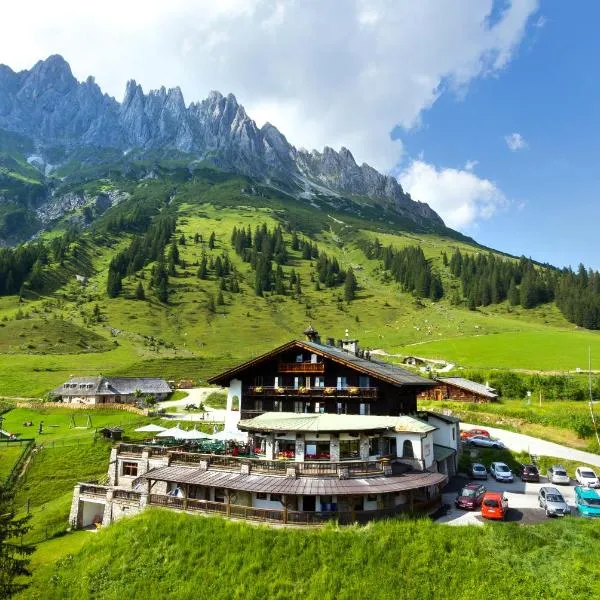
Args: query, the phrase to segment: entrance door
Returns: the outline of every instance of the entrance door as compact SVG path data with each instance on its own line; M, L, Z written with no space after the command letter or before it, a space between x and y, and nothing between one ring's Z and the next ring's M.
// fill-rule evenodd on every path
M316 509L316 497L314 496L303 496L303 511L308 512L314 512Z

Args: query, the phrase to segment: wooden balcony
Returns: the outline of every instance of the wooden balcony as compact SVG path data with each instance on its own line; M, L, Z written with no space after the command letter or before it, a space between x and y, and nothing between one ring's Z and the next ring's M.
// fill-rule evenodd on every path
M250 396L273 397L282 397L291 396L296 397L333 399L337 398L350 399L348 398L365 399L377 399L379 394L379 388L375 387L356 387L350 386L339 389L335 387L300 387L296 388L291 386L280 387L260 386L249 386L245 393Z
M281 373L325 373L325 366L323 362L318 362L314 363L309 361L307 362L279 362L278 371Z

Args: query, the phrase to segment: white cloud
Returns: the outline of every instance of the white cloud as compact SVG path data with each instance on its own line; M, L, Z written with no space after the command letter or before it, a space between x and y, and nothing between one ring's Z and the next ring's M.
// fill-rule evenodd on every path
M529 147L526 141L520 133L514 132L504 137L506 143L509 149L514 152Z
M400 174L399 179L402 186L414 198L427 203L440 215L449 227L461 230L465 230L476 225L478 219L488 219L498 211L507 207L510 202L493 181L476 176L472 171L447 168L438 169L433 165L416 159Z
M391 141L389 133L397 125L408 129L418 124L423 113L448 89L463 91L474 78L488 75L506 67L523 38L528 23L537 10L538 0L508 0L490 25L489 16L497 0L457 0L445 3L433 0L285 0L106 0L100 5L79 0L56 0L34 4L12 2L3 6L0 24L0 60L16 69L30 68L39 58L61 52L81 79L92 73L105 90L120 100L127 80L133 77L147 89L180 85L188 102L205 98L209 91L233 92L257 121L270 120L295 144L306 148L347 145L358 159L387 170L401 157L402 143Z
M465 164L464 169L467 171L473 171L475 167L479 164L479 161L475 160L467 160Z

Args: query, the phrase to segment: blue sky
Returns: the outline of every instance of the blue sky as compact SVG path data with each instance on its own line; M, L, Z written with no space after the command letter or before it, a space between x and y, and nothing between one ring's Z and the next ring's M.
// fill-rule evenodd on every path
M444 94L423 114L421 125L409 132L399 132L406 151L404 165L412 158L422 156L422 160L442 168L463 169L467 161L478 161L473 170L476 176L492 180L508 199L508 206L488 219L482 219L462 229L483 244L519 255L523 254L558 266L577 265L580 261L596 269L600 268L600 248L596 234L600 220L600 204L597 199L600 182L598 159L600 155L600 81L596 59L600 56L600 39L597 34L597 24L600 17L600 4L587 3L577 11L572 3L544 2L537 17L530 24L519 49L508 66L501 72L472 81L464 95ZM511 152L504 137L518 131L527 146Z
M298 148L348 147L357 161L396 175L415 199L426 201L453 227L492 247L561 266L583 263L600 270L600 251L594 237L598 216L596 163L599 143L597 59L600 48L597 32L600 4L545 0L344 0L147 0L142 11L134 0L104 0L101 10L93 3L56 0L32 8L26 3L10 3L3 7L0 23L0 60L15 69L26 69L51 54L62 53L80 81L93 74L104 91L121 100L128 80L135 79L147 90L180 85L187 103L205 98L212 89L234 94L259 125L270 121ZM520 141L511 151L505 139Z

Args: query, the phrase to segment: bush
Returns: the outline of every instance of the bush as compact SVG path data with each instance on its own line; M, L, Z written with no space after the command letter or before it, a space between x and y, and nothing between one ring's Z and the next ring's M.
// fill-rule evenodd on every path
M213 408L221 409L225 409L227 405L227 394L223 392L212 392L207 396L205 400L205 404Z

